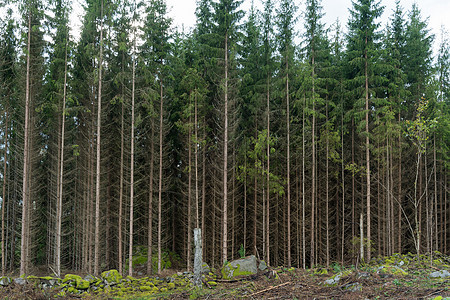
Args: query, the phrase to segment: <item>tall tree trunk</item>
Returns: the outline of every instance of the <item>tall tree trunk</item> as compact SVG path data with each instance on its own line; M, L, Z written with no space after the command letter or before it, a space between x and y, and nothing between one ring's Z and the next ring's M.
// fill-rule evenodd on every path
M1 220L2 218L1 229L1 245L2 265L2 276L4 276L6 271L6 254L7 256L5 245L5 219L6 199L6 190L7 180L6 182L7 175L8 141L8 113L8 109L6 109L5 124L5 130L4 134L5 138L4 149L4 157L3 176L2 199L1 210L2 208Z
M160 80L160 110L159 145L159 172L158 195L158 252L158 274L161 274L161 267L162 259L161 255L162 245L162 185L163 155L162 150L163 152L163 83L161 78Z
M269 86L270 80L268 74L267 79L267 88L266 92L267 108L267 146L266 144L267 150L267 164L266 185L267 190L266 195L266 202L267 208L271 207L270 206L270 91ZM269 213L269 209L268 208L267 210L267 221L266 219L267 227L266 231L267 233L267 238L266 242L268 245L269 239L268 240L269 224L269 219L268 221ZM267 245L267 248L266 253L269 253L269 248ZM267 261L267 263L270 263L268 259L268 257L266 257Z
M342 222L341 243L341 263L343 266L344 262L345 239L345 168L344 147L344 110L342 106L341 119L341 174L342 196Z
M97 127L96 150L96 189L95 196L96 194L95 219L95 231L94 254L94 274L99 276L99 267L100 235L100 173L101 153L100 149L101 145L101 111L102 89L102 77L103 43L103 0L101 2L101 16L100 29L100 40L99 69L98 74L99 78L98 83L97 114Z
M28 231L29 223L29 211L28 213L30 187L28 170L30 162L30 145L29 147L30 139L30 111L31 107L30 94L30 66L31 34L32 30L31 21L31 7L29 7L28 16L28 33L27 50L26 71L25 110L24 141L23 174L22 200L23 202L22 206L21 235L21 248L20 271L21 276L26 274L28 270L28 263L29 259L28 255L29 241Z
M191 116L189 116L188 140L188 188L187 192L188 194L188 203L187 212L188 210L187 219L187 259L186 257L187 263L187 270L191 272L191 251L192 237L191 233L192 229L192 214L191 210L192 202L191 198L192 184L192 177L191 173L192 165L191 161L192 151L191 142L192 144L191 127L192 123L191 122ZM193 96L191 91L189 98ZM190 102L189 105L190 108Z
M312 82L313 82L312 89L312 129L311 133L312 143L312 170L311 193L311 255L311 268L313 267L315 260L315 230L316 232L315 223L315 216L316 206L315 208L316 200L316 161L315 156L316 158L315 137L315 122L316 124L315 115L315 97L314 74L314 56L313 59Z
M153 241L152 237L153 233L153 192L154 156L154 129L153 118L151 118L151 126L150 149L150 162L149 187L148 210L148 224L147 241L148 245L147 262L147 273L148 275L152 274L152 267L153 269L152 261L153 247L152 249Z
M202 225L201 223L202 231L201 229L202 235L202 245L203 257L206 257L206 251L207 247L205 247L205 230L206 226L205 222L206 214L206 125L205 116L203 119L203 138L205 142L205 144L202 150L202 217L201 215L202 221Z
M56 252L55 256L56 264L56 274L59 278L61 274L61 238L62 212L63 186L64 159L65 122L66 95L67 75L67 37L66 35L65 56L64 84L63 89L63 104L61 118L62 123L61 126L61 142L59 152L60 150L59 159L60 157L59 167L60 167L58 176L59 176L57 192L56 223L57 221L56 232Z
M369 91L368 68L368 60L367 49L365 55L365 101L366 99L365 108L366 111L365 116L366 125L365 123L366 137L366 187L367 191L366 196L366 204L367 216L366 220L367 224L367 234L366 234L369 245L367 248L367 261L371 261L371 249L370 245L371 237L371 186L370 161L370 152L369 129ZM367 36L365 42L367 46L368 43Z
M287 252L288 260L288 267L292 266L291 265L291 226L290 221L291 215L290 208L291 198L290 175L290 115L289 82L289 66L287 61L286 64L286 73L287 71L286 78L286 104L287 112L286 110L287 132L287 172L287 205L287 242L288 254Z
M130 200L129 231L130 236L129 239L129 276L132 276L133 272L132 264L133 260L133 247L134 213L134 152L135 118L135 64L136 64L134 55L135 53L135 37L134 40L133 48L132 71L132 83L131 106L131 134L130 157Z
M305 113L306 103L306 99L305 95L303 100L302 119L302 237L303 265L303 269L306 269L306 227L305 223L306 219L305 204L305 177L306 179L305 170L305 152L306 148L305 143Z
M327 136L326 141L326 180L325 178L326 184L326 199L325 197L326 205L326 256L327 268L329 267L330 261L330 248L329 227L329 131L327 126L326 131ZM327 98L326 111L326 122L328 125L328 100Z
M119 191L119 201L118 224L118 265L119 273L123 275L123 205L124 183L124 105L125 107L124 101L122 101L121 108L121 145L120 164L120 168ZM122 84L122 97L125 98L123 83ZM124 71L122 68L122 74Z
M398 253L402 253L402 201L402 150L401 133L399 133L398 138L399 159L398 162L398 195L397 197L398 201L398 246L397 251ZM398 116L398 124L402 123L401 122L401 116L399 111Z
M223 265L227 259L227 241L228 237L227 233L228 227L228 217L227 213L228 199L228 192L227 188L228 180L227 181L228 171L228 32L225 35L225 66L224 99L224 135L223 172L223 221L222 260Z
M197 92L195 93L194 114L194 124L195 146L195 194L196 216L196 228L200 228L199 211L199 197L198 176L198 150L199 146L198 135L198 105Z

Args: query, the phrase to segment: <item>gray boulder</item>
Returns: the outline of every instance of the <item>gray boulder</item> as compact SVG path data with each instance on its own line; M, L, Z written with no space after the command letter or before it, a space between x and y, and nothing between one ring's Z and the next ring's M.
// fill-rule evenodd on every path
M440 270L442 271L437 271L433 272L428 276L431 278L443 278L450 277L450 272L446 270Z
M263 271L267 269L268 268L266 263L264 262L266 261L261 260L259 264L259 270Z
M15 284L19 285L23 285L27 284L27 283L26 279L19 277L20 278L15 278L14 281Z
M0 277L0 286L7 286L11 284L12 283L12 279L8 277Z
M232 261L224 265L221 270L222 276L225 279L231 279L237 276L246 276L256 274L258 270L258 266L257 259L254 255L252 255L245 258Z
M211 272L211 270L209 266L206 262L203 262L201 266L201 273L203 274L207 274Z

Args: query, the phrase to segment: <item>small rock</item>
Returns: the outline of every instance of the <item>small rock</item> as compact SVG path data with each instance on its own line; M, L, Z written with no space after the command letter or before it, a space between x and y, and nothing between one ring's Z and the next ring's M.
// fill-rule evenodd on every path
M357 274L357 278L359 279L364 278L368 278L370 277L370 273L366 272L360 272Z
M20 278L15 278L14 281L15 284L19 285L23 285L27 284L27 281L23 278L22 278L18 277Z
M203 274L207 274L211 272L211 270L209 266L206 262L203 262L201 266L201 273Z
M348 284L343 287L345 288L343 289L348 290L352 292L355 292L362 291L362 287L360 283L356 282L354 283Z
M432 272L429 276L429 277L434 278L443 278L450 277L450 272L446 270L440 270L442 271L438 271Z
M7 277L1 277L0 280L0 285L3 286L7 286L12 283L12 282L11 278Z
M177 272L177 276L181 277L182 275L183 277L183 273L181 272Z
M259 264L258 269L261 271L263 271L267 269L267 265L264 260L261 260Z
M96 279L95 277L89 274L87 275L83 278L83 279L90 282L93 281L97 280Z
M328 286L336 286L342 277L344 277L349 275L353 272L350 270L345 270L345 271L337 273L337 274L328 279L323 282L323 285Z

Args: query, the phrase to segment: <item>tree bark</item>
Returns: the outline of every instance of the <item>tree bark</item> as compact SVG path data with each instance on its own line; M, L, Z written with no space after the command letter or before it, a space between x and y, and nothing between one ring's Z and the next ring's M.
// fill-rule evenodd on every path
M227 241L228 237L227 233L228 229L228 217L227 213L228 199L228 190L227 188L228 180L227 181L228 173L228 114L228 33L225 34L225 66L224 99L224 127L223 164L223 226L222 249L222 265L227 261Z
M135 59L134 55L135 49L135 38L134 38L132 66L132 83L131 106L131 134L130 157L130 213L129 217L130 219L129 228L130 226L129 232L130 236L129 241L129 276L132 276L133 272L132 264L133 260L133 249L134 211L134 153L135 117Z
M99 275L99 267L100 229L100 177L101 149L101 111L102 89L102 77L103 43L103 0L101 2L101 12L100 19L101 17L100 28L100 40L99 69L98 74L99 78L98 85L97 112L97 127L96 150L96 189L95 196L96 194L95 219L95 231L94 254L94 274Z
M64 75L63 98L63 103L61 119L62 122L61 127L61 142L59 151L60 151L59 157L60 157L59 167L60 167L58 176L59 176L57 192L57 198L56 219L57 223L56 230L56 252L55 256L56 262L56 274L59 278L61 274L61 238L62 212L63 184L64 160L65 120L66 97L67 75L67 41L66 39L65 52L65 66Z
M26 274L28 270L28 263L29 259L28 255L29 239L28 235L29 219L28 211L30 187L28 169L30 162L29 156L30 154L29 144L30 134L29 122L30 116L30 76L30 70L31 34L32 30L31 21L31 7L29 7L28 16L28 36L27 47L26 70L25 110L24 141L23 174L22 200L23 202L22 206L21 235L21 247L20 270L20 274L21 276Z

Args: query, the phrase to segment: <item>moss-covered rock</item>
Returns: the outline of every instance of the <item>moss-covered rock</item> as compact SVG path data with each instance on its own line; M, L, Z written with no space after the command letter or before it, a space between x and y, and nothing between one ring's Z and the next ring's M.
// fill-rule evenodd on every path
M404 270L401 268L397 266L387 265L382 265L384 266L380 266L377 270L377 274L381 275L381 277L386 277L390 275L401 276L405 276L409 274Z
M144 292L145 291L152 291L154 287L146 285L142 286L140 286L139 289Z
M209 286L217 286L218 285L217 282L213 281L209 281L207 282Z
M114 285L120 283L121 279L122 281L122 276L117 270L113 269L112 270L106 271L102 273L101 272L101 277L106 284L109 285Z
M11 284L12 283L12 279L9 277L0 277L0 286L7 286Z
M246 276L258 273L257 272L257 261L256 256L252 255L242 259L234 260L234 261L227 263L222 267L221 272L223 279L231 279L238 276Z
M170 289L174 289L175 287L175 283L171 282L169 283L168 284L168 288Z
M328 270L325 268L321 268L317 269L314 269L314 270L313 274L316 275L320 276L324 276L328 275Z
M348 269L334 275L330 278L324 281L323 284L323 285L328 286L336 286L339 282L341 278L351 275L353 271Z

